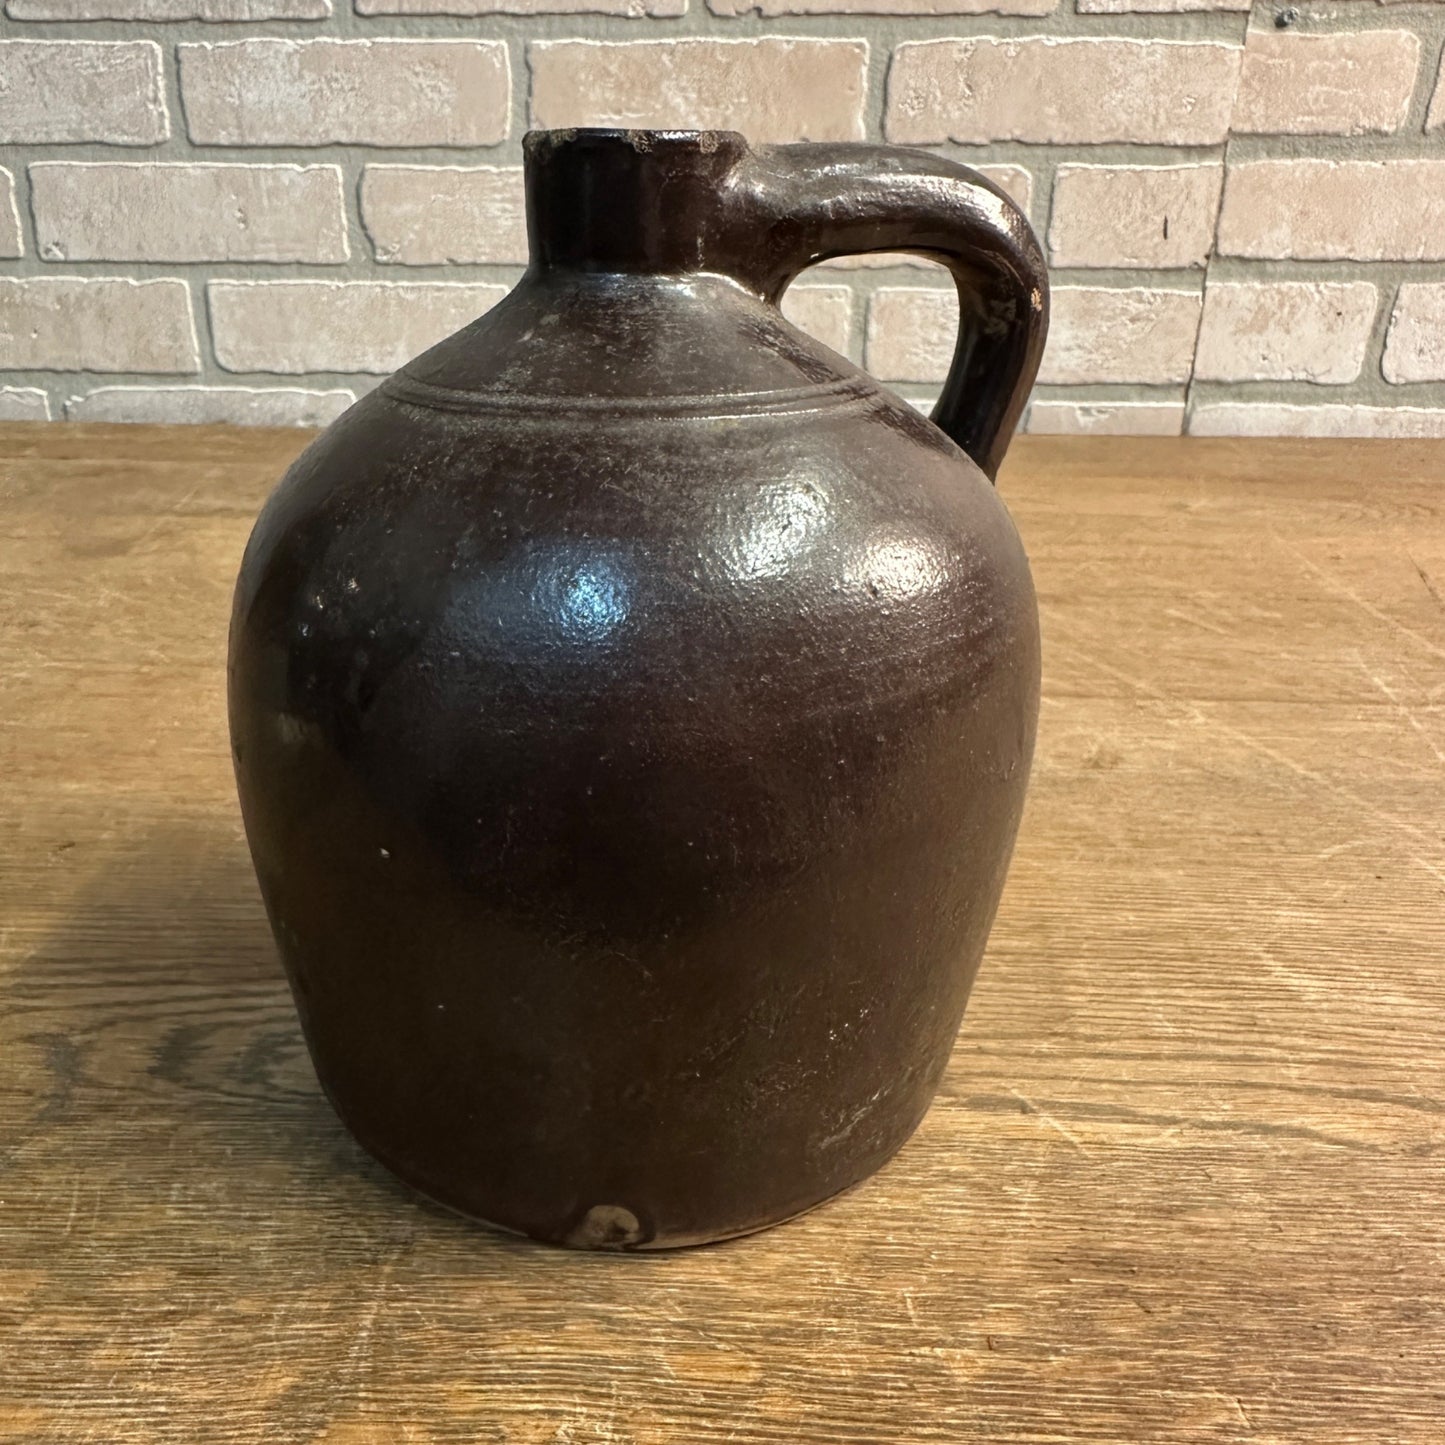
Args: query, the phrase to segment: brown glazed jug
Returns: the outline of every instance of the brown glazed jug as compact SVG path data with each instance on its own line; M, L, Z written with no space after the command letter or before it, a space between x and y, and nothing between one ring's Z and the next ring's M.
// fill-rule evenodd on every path
M850 143L751 148L736 133L564 130L525 139L530 267L502 303L389 378L305 449L260 514L239 574L230 644L230 720L241 803L260 885L321 1082L342 1119L375 1157L432 1199L499 1227L578 1248L653 1248L723 1240L794 1216L877 1170L915 1130L941 1079L995 911L1023 805L1037 715L1039 651L1035 597L1020 540L992 483L1034 379L1046 328L1047 280L1037 241L1016 206L977 173L927 153ZM932 421L782 318L778 300L799 271L830 256L915 251L951 268L962 305L956 356Z

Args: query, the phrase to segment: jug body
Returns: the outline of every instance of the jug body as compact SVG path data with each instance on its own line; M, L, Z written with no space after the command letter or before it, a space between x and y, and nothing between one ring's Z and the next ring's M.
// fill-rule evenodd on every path
M646 1248L722 1239L786 1219L863 1178L899 1149L926 1111L947 1061L998 901L1023 802L1037 710L1040 653L1033 591L1019 538L984 471L935 425L782 319L763 284L697 265L687 233L663 265L623 265L628 246L666 250L653 235L568 239L565 219L547 230L556 247L500 306L381 385L306 449L267 505L248 546L237 588L229 664L232 737L243 813L263 895L323 1088L363 1145L433 1199L504 1228L575 1247ZM696 140L704 181L667 213L703 235L718 148ZM557 165L575 140L546 138Z

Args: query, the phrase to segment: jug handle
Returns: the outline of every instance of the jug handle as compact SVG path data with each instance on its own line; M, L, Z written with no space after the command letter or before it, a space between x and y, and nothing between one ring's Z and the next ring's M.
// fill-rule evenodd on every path
M959 299L960 325L950 369L931 418L993 481L1012 438L1039 367L1048 325L1049 287L1042 250L1027 218L1002 190L970 168L926 152L859 142L758 147L733 173L731 203L724 208L750 279L774 305L801 270L829 258L873 252L910 252L943 263L953 275Z

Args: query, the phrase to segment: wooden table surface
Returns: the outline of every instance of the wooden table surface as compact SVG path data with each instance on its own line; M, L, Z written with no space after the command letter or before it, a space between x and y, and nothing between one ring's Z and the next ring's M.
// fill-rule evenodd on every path
M488 1233L413 1197L352 1145L319 1094L259 905L233 794L222 704L225 631L233 576L254 509L304 439L299 433L10 425L0 433L0 1438L30 1441L421 1442L1120 1442L1445 1442L1445 443L1024 439L1001 480L1034 562L1044 618L1045 685L1035 782L1005 901L942 1095L915 1139L880 1176L800 1221L726 1246L653 1257L575 1255Z

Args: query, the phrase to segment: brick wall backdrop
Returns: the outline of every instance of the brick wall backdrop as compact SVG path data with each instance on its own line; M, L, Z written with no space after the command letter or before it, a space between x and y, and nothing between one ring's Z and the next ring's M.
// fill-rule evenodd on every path
M1445 435L1445 3L1279 3L1246 10L1247 0L6 0L0 73L0 417L321 423L386 372L500 298L524 262L519 141L529 124L735 127L757 141L867 137L935 148L988 170L1027 207L1055 267L1055 325L1029 421L1032 430ZM952 340L954 302L934 268L900 261L814 271L787 298L793 318L917 400L938 383Z

